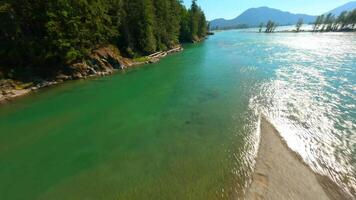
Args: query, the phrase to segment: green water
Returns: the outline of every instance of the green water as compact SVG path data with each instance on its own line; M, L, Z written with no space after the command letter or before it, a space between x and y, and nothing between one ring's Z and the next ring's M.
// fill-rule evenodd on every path
M201 44L187 45L184 51L170 56L155 64L138 67L108 77L70 82L43 90L0 107L0 199L8 200L55 199L195 199L229 199L241 196L250 176L258 138L257 124L259 112L263 112L283 130L283 123L287 121L306 138L299 143L306 148L300 151L303 157L314 166L318 166L319 161L312 158L339 158L334 163L343 170L333 173L323 173L332 177L347 177L349 182L341 182L347 187L353 184L355 149L355 103L355 66L354 35L326 35L322 37L309 34L271 35L230 31L217 34ZM352 70L346 74L323 74L326 76L346 77L347 91L352 93L341 102L333 102L326 98L322 106L333 105L341 106L339 116L330 116L331 120L335 119L335 127L329 127L340 141L330 145L322 143L321 147L309 141L318 141L317 134L309 134L319 123L318 114L302 105L308 94L298 94L298 87L302 88L310 83L321 83L311 74L302 74L306 79L304 83L299 83L295 73L307 68L322 75L323 71L316 67L332 65ZM335 58L333 63L319 59L323 57L310 49L299 46L298 40L313 40L331 41L330 37L351 41L351 46L344 46L349 53L327 54ZM330 154L320 155L314 151L310 154L303 154L305 149L328 148L333 145L337 149ZM298 125L309 119L316 119L303 130ZM313 85L302 90L315 96ZM323 94L316 90L321 98L335 90L325 88L329 93ZM290 110L285 107L292 107L297 116L289 116ZM283 98L285 94L290 94L295 102ZM342 106L351 104L351 110L344 110ZM352 125L343 127L345 119ZM338 86L343 84L337 81L330 83ZM281 82L291 87L280 87ZM313 117L304 117L304 111ZM329 165L318 170L329 169ZM291 136L283 134L287 140Z
M0 117L0 199L216 199L226 195L234 194L236 181L244 182L233 175L232 169L237 168L239 164L233 158L232 152L237 152L244 144L245 131L239 131L244 125L240 115L246 111L248 97L243 97L244 89L239 87L240 80L232 78L230 74L234 67L224 71L220 70L225 65L218 59L206 59L216 55L215 50L207 48L209 42L187 47L185 51L162 60L159 64L145 66L106 78L69 83L53 88L45 90L2 107Z

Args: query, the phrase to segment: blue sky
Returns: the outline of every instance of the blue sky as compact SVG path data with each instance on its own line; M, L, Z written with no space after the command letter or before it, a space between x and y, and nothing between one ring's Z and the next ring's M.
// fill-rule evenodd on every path
M315 15L319 15L351 1L352 0L198 0L198 4L202 7L207 16L207 19L210 20L217 18L224 18L229 19L234 18L240 14L248 8L266 6L279 9L290 12L295 13L299 13ZM189 6L192 0L184 0L185 5Z

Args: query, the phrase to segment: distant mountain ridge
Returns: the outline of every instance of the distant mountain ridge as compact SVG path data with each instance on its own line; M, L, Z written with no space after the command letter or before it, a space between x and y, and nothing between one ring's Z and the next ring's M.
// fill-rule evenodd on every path
M212 20L210 23L210 28L217 28L215 27L222 28L235 27L240 25L246 25L249 27L255 27L262 23L266 24L270 20L274 21L280 25L284 25L295 24L301 17L304 21L304 23L310 23L315 21L316 17L317 16L313 16L304 14L295 14L268 7L261 7L257 8L252 8L247 10L237 17L231 20L221 19Z
M344 11L353 11L351 10L356 9L356 1L352 1L348 3L347 3L332 10L324 14L328 14L331 13L336 16L338 16Z
M266 24L269 19L275 22L280 25L288 25L295 24L301 17L305 23L314 23L316 19L316 16L309 15L305 14L296 14L272 8L266 7L260 7L258 8L251 8L247 10L237 17L229 20L221 18L210 21L210 28L215 29L224 29L235 28L244 27L242 28L249 27L257 27L261 23ZM331 13L336 16L340 15L344 11L351 11L356 8L356 1L352 1L325 13L326 14Z

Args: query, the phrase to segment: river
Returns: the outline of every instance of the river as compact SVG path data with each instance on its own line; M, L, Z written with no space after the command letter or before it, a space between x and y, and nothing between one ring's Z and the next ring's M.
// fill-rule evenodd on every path
M164 58L159 63L137 67L107 77L68 82L57 86L45 89L7 104L0 105L0 199L150 199L229 199L241 197L250 180L258 145L259 133L258 124L259 114L263 113L277 128L290 147L301 155L306 163L317 172L330 177L342 187L352 194L356 189L356 33L279 33L269 34L235 30L218 32L203 43L186 45L184 51Z

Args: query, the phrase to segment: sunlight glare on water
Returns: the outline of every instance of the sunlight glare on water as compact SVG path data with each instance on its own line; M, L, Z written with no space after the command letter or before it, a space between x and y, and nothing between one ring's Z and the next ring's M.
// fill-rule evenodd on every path
M356 33L325 33L321 34L303 33L255 33L248 30L218 32L202 43L186 45L184 51L167 57L154 64L130 69L111 76L70 82L40 91L0 107L0 199L10 200L17 199L35 200L40 199L138 199L172 199L213 200L242 198L251 178L259 142L259 114L264 113L276 127L292 149L298 152L315 171L328 176L351 193L355 192L356 141Z
M350 193L354 193L356 189L355 155L356 151L356 92L355 88L356 82L356 34L328 33L326 34L297 34L285 35L273 41L274 45L286 50L269 52L271 62L275 62L278 66L275 72L275 78L262 84L260 92L250 102L251 107L266 114L275 125L292 149L298 152L313 169L322 174L327 175L339 184L348 189Z

